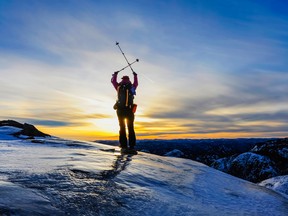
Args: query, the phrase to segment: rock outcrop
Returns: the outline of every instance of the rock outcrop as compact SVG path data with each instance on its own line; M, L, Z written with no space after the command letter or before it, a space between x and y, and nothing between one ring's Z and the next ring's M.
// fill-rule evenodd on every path
M16 137L27 136L27 138L31 138L33 139L35 137L46 137L51 135L44 133L40 131L33 125L25 123L23 124L13 120L4 120L0 121L0 127L7 126L23 129L18 132L11 134L12 135Z

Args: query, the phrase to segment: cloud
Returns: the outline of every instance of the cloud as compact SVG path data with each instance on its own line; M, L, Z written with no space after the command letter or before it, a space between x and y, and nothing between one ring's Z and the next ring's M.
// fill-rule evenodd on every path
M173 101L170 103L164 100L159 106L156 105L144 115L153 119L159 119L159 122L154 124L163 126L168 132L180 130L184 134L204 134L229 133L234 134L247 132L251 134L262 133L263 137L269 134L269 136L283 134L287 133L287 127L284 120L287 119L288 108L287 99L287 87L286 83L288 78L286 73L273 71L256 71L254 74L244 73L240 77L235 75L231 76L229 81L223 91L217 91L216 88L212 95L202 93L201 97L194 97L194 93L181 94L177 97L177 93L172 94ZM149 123L144 123L146 129L155 132L159 130L149 125ZM171 125L165 123L166 121L170 123L172 119L174 123Z
M202 3L195 8L191 2L187 5L177 4L177 11L172 4L156 3L163 13L159 14L155 9L155 4L128 3L130 5L110 4L103 2L84 1L81 5L75 0L68 6L62 3L47 4L35 1L30 5L22 3L13 8L3 11L0 34L0 95L1 99L0 110L3 117L13 117L24 118L43 125L60 127L85 124L95 119L117 119L112 107L116 97L116 92L110 83L111 73L127 65L126 61L114 43L119 40L120 44L129 60L140 59L133 67L139 75L139 85L135 101L138 105L137 116L152 120L153 124L142 121L138 121L138 129L150 134L162 134L205 133L230 132L261 131L261 125L256 124L265 120L273 126L263 126L263 131L275 128L286 131L281 118L286 118L288 83L286 56L287 45L283 37L287 36L285 16L275 17L272 12L259 16L253 9L254 3L232 4L233 11L228 11L224 7L217 5ZM260 12L264 12L268 9L261 5ZM130 75L131 71L127 70L120 73ZM229 2L220 2L225 6Z
M49 120L33 119L21 118L17 118L18 121L22 121L26 122L30 124L45 126L56 127L70 126L74 125L74 123L62 121Z

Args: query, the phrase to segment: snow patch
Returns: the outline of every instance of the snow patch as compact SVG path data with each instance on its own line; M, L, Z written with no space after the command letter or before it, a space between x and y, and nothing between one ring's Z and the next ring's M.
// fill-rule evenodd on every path
M13 134L18 132L22 130L21 128L18 128L10 126L1 126L0 129L0 140L13 140L18 139L11 134Z
M288 175L284 175L286 176L279 176L262 181L259 185L264 186L268 188L276 191L282 194L288 198Z

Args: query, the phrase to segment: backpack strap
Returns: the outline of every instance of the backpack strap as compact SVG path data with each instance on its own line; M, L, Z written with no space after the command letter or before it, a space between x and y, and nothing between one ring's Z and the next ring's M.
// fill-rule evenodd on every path
M128 107L129 91L130 90L126 89L126 97L125 106Z

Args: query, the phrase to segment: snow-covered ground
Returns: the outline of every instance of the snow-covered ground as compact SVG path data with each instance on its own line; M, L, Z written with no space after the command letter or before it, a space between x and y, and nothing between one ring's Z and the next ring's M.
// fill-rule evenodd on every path
M264 187L248 182L218 171L200 163L185 159L158 156L140 152L135 156L122 155L117 151L113 151L110 146L94 143L64 140L55 137L36 140L36 144L30 140L19 140L9 135L16 128L6 127L0 127L0 215L110 215L145 215L149 216L166 215L222 215L263 215L268 216L287 215L288 209L288 198Z

